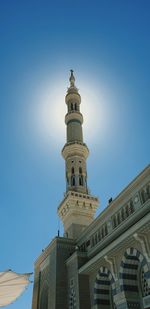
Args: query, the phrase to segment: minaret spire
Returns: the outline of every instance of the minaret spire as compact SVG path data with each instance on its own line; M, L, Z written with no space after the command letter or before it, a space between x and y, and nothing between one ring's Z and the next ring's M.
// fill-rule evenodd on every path
M70 71L71 73L69 80L70 82L70 87L74 87L75 85L75 78L73 73L75 72L71 69Z
M83 228L91 223L94 217L95 211L98 205L98 199L90 195L87 184L87 173L86 160L89 154L88 146L84 143L83 136L82 127L83 121L83 117L80 111L81 97L75 85L75 79L73 70L70 70L71 74L69 79L70 83L65 99L67 107L67 113L65 117L65 122L67 127L66 142L62 150L62 155L65 161L66 165L66 194L64 199L60 205L58 209L58 213L64 223L64 227L65 231L70 238L76 238L80 233Z

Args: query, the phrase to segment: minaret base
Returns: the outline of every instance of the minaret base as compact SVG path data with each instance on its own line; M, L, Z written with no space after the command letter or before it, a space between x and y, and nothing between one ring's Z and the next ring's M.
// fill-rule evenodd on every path
M94 215L99 203L98 198L93 196L76 192L72 191L68 191L63 200L58 208L58 214L61 219L63 223L64 227L65 236L69 238L76 239L80 236L81 232L94 220Z

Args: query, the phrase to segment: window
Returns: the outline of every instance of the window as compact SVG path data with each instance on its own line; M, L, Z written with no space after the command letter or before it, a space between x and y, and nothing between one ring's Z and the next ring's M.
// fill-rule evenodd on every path
M79 178L79 185L82 186L83 186L83 176L80 175Z
M75 186L75 176L72 176L71 179L71 185L74 186Z
M73 166L71 170L72 174L74 174L74 168Z
M79 174L82 174L82 169L83 168L79 167Z

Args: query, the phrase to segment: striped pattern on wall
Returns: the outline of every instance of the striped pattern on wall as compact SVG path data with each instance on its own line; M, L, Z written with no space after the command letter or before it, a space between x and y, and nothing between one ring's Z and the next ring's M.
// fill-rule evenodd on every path
M95 283L94 288L94 302L95 308L113 308L113 305L111 305L113 302L113 297L116 293L114 279L110 271L105 267L101 267L97 274Z
M120 287L121 291L128 291L136 293L138 293L138 269L139 265L143 270L144 272L144 276L147 282L149 287L150 287L150 272L146 259L137 249L133 248L128 248L125 253L121 263L119 276L120 282Z

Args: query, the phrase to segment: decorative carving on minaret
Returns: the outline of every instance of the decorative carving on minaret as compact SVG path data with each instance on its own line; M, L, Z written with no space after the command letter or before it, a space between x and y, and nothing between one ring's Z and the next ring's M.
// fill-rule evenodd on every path
M94 217L93 217L96 209L98 205L98 199L91 196L90 197L87 182L87 171L86 160L89 154L88 146L84 143L82 126L83 122L83 117L80 111L81 97L75 85L75 79L73 70L70 70L71 74L69 79L70 83L70 87L68 88L65 100L67 107L67 113L65 117L65 122L67 129L66 139L66 143L62 150L62 155L65 161L66 175L66 194L65 198L60 205L58 209L58 213L64 223L65 231L70 234L68 235L73 238L78 234L77 230L74 234L70 227L73 225L79 225L84 228L86 225L90 224ZM71 193L75 192L79 194L76 194L73 198ZM80 209L76 206L80 204ZM68 210L66 213L66 208Z
M75 85L75 78L73 74L73 70L71 70L70 81L70 86L67 93L65 99L67 106L67 113L65 118L65 122L67 127L67 142L62 150L62 154L66 162L66 191L70 190L84 193L88 194L87 179L86 161L88 154L88 149L86 145L83 141L83 133L82 131L83 117L80 111L81 98Z

